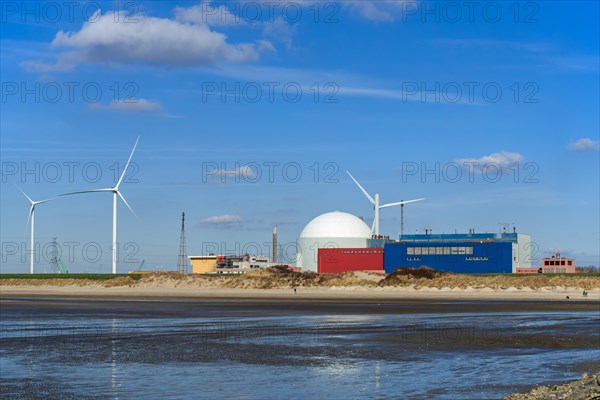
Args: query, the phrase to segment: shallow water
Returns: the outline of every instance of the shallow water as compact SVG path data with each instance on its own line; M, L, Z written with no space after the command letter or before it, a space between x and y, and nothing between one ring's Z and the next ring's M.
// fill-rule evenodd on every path
M1 398L166 398L279 399L287 397L302 398L356 398L469 399L498 398L537 383L557 382L579 378L583 370L597 367L600 359L600 314L595 311L549 312L445 312L395 313L393 308L378 314L364 312L361 305L339 305L339 313L331 304L322 312L295 306L286 311L258 303L253 307L232 302L222 306L181 303L123 302L100 304L38 300L2 303L0 329Z

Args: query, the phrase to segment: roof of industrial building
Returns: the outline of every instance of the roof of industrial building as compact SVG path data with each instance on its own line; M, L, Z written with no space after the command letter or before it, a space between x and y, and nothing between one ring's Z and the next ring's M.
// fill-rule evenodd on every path
M213 260L211 259L215 259L219 258L215 255L211 256L190 256L188 257L190 260L195 259L195 260L200 259L208 259Z
M518 238L517 233L468 233L464 234L457 233L453 234L426 234L402 235L401 241L408 242L446 242L459 241L463 242L468 241L517 241Z

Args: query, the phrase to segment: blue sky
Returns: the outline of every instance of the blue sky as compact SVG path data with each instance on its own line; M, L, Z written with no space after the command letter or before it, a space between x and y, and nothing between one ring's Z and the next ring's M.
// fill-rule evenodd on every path
M372 223L373 209L344 171L349 170L371 194L380 193L383 203L426 196L426 201L405 206L405 231L462 232L498 232L505 222L534 237L534 260L557 251L576 258L579 265L599 265L599 7L597 2L482 2L472 7L467 3L406 1L142 2L2 2L1 196L2 272L28 271L26 253L28 202L13 184L17 184L36 201L74 190L110 187L139 135L134 168L120 189L139 219L119 203L120 272L133 269L144 259L144 269L173 269L177 262L181 211L187 212L187 254L249 250L255 245L268 254L272 225L277 223L287 262L293 260L293 243L305 224L317 215L334 210L350 212ZM109 272L112 204L109 193L70 197L43 204L36 209L36 240L45 250L54 236L61 245L63 261L71 271ZM400 228L399 208L382 209L381 232L396 237ZM39 271L51 269L44 256L37 265Z

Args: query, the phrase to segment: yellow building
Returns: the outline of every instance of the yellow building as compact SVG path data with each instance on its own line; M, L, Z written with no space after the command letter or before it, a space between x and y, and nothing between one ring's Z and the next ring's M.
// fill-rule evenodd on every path
M217 256L189 256L190 263L192 267L192 274L200 274L215 273L217 266Z

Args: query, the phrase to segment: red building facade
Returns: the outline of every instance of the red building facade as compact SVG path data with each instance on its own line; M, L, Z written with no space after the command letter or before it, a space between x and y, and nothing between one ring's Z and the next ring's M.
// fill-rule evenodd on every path
M350 271L379 271L383 272L384 268L384 253L383 248L322 248L318 250L318 273L340 273Z

